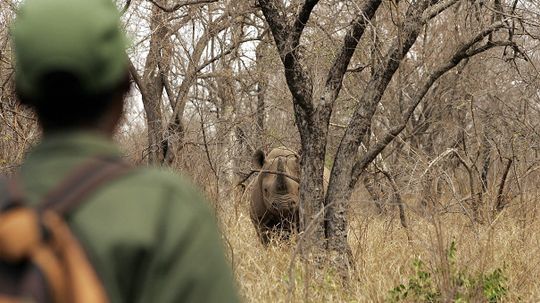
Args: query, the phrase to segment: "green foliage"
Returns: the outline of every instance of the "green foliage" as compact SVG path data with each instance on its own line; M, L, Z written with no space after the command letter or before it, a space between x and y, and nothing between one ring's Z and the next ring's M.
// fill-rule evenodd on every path
M503 272L501 268L496 268L492 273L487 275L483 277L483 292L487 300L491 303L498 302L504 297L507 292L507 288L505 286L506 279Z
M414 274L409 278L408 283L399 285L390 290L388 296L387 302L400 302L404 301L413 302L474 302L480 300L492 303L500 302L507 292L506 283L506 278L502 269L498 268L492 272L487 274L481 273L472 274L467 272L467 268L460 268L458 265L456 244L453 240L446 254L445 262L435 269L427 268L423 262L419 259L414 259L413 264Z
M399 302L408 298L414 298L419 301L426 302L437 302L437 300L440 296L440 294L434 286L432 281L430 272L426 271L424 263L419 259L413 260L413 266L415 273L409 280L408 285L401 284L389 291L390 296L389 301L392 302Z

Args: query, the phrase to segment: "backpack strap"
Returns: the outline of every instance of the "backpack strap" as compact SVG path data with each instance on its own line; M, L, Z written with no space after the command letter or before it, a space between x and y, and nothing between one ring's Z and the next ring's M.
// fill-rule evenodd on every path
M0 179L0 186L3 187L2 194L0 197L0 213L13 207L20 206L24 205L24 196L18 185L19 183L17 176L9 179L3 176Z
M104 286L97 273L90 262L84 248L76 238L63 218L87 199L86 198L102 185L121 176L130 171L131 167L118 158L93 158L82 165L61 182L56 188L46 195L38 207L38 212L42 213L42 219L44 224L51 236L52 244L63 263L63 268L66 280L70 286L66 296L62 296L67 292L60 287L52 290L57 296L67 298L65 302L82 303L105 303L109 302Z
M66 280L71 282L67 302L80 303L105 303L109 302L103 284L80 243L72 233L68 225L62 218L81 204L92 193L102 185L125 174L131 170L130 166L117 158L110 159L94 158L81 166L77 169L43 199L37 210L42 213L43 223L51 234L53 245L63 261ZM62 289L58 287L56 293L62 294Z
M38 205L38 209L41 213L46 210L52 210L61 216L64 216L77 207L91 194L99 187L129 172L132 168L127 164L118 158L92 158L77 168L66 178L62 182L46 195Z

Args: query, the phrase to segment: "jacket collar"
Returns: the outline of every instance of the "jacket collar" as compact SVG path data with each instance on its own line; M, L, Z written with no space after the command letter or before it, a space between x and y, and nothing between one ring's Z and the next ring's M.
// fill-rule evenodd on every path
M80 157L82 158L94 156L121 156L121 153L116 145L112 140L99 133L87 131L71 131L67 132L59 132L45 136L42 141L35 146L30 152L27 157L27 161L39 160L44 158L56 157Z

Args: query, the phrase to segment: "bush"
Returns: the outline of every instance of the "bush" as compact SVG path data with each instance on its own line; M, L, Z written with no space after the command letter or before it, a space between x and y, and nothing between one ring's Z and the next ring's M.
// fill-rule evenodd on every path
M447 251L445 263L431 270L426 267L422 260L416 258L413 262L414 275L410 277L408 283L398 285L389 291L388 302L400 302L404 301L421 302L445 302L449 301L458 302L474 302L482 298L481 301L486 301L491 303L500 302L507 292L506 283L506 278L502 269L498 268L489 273L485 274L482 272L474 274L469 274L465 268L460 268L457 263L456 253L457 249L454 240ZM443 279L443 266L445 267L450 279ZM438 281L446 281L446 286L444 282L435 283Z

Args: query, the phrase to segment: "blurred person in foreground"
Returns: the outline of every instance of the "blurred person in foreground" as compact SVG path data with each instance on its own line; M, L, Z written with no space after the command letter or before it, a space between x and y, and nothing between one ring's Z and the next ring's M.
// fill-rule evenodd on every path
M43 140L29 152L20 170L20 186L29 204L34 205L72 171L91 157L109 158L122 157L112 138L122 116L126 95L129 89L128 60L125 50L126 40L120 26L120 15L111 0L28 0L23 3L11 28L16 62L16 87L20 102L35 111L43 131ZM66 217L66 221L81 244L105 289L109 302L238 302L231 272L225 259L217 229L203 198L188 182L171 173L151 168L136 168L128 173L101 186Z

